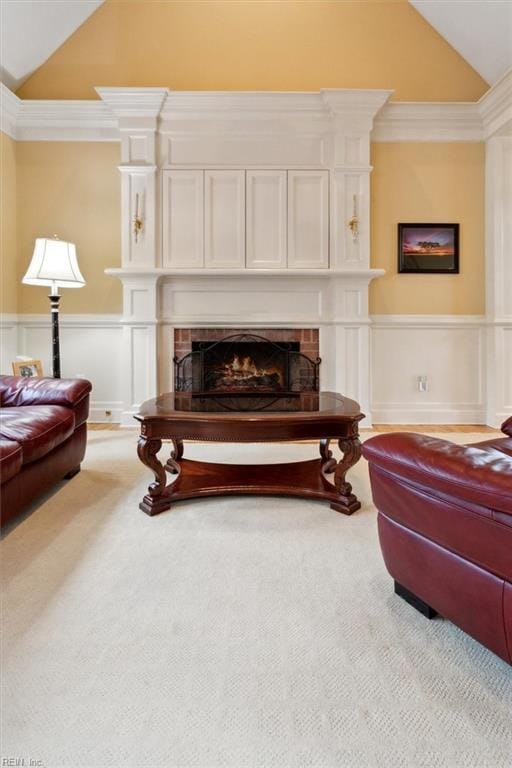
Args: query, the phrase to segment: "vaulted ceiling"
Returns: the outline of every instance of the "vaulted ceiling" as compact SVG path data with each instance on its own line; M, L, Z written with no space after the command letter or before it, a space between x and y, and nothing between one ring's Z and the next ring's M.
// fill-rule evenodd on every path
M416 9L491 86L495 83L512 67L512 0L408 0Z
M62 45L91 14L101 5L104 0L1 0L0 6L1 48L1 61L0 78L10 89L15 90ZM512 66L512 0L409 0L414 7L491 86Z
M101 4L105 0L19 0L0 0L0 50L1 80L12 90L16 90L21 84L26 79L52 55Z

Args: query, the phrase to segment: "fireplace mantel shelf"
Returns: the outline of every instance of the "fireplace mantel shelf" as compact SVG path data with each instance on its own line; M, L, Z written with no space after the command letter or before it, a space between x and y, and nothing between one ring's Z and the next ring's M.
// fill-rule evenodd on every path
M332 278L360 278L372 280L385 274L385 269L352 269L342 270L320 269L210 269L206 268L192 269L174 269L138 267L128 268L107 268L104 274L122 279L131 278L192 277L236 277L240 278L247 277L286 277L309 278L313 277Z

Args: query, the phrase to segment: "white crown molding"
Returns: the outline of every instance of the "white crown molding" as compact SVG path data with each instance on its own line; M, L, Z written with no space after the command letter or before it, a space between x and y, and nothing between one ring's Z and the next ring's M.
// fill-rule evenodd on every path
M376 90L356 89L322 89L320 92L322 100L332 116L342 116L348 113L352 114L356 113L373 118L393 94L393 90L386 90L380 89Z
M342 119L344 109L355 110L363 119L370 120L377 111L371 136L371 141L388 142L482 141L487 137L506 130L508 122L512 124L512 72L508 74L477 103L442 103L386 102L390 91L346 91L327 89L316 93L228 92L171 92L164 88L141 89L97 88L103 100L21 100L2 83L0 98L2 130L13 138L22 141L121 141L119 121L144 120L156 121L158 114L163 122L198 118L214 120L219 118L250 119L259 123L267 121L274 133L277 119L292 117L310 119L322 130L326 129L332 116Z
M19 98L2 83L0 83L0 104L1 108L0 121L0 125L2 132L14 139L18 139L17 130L17 125L21 102Z
M120 136L117 119L103 102L90 100L21 100L4 85L0 83L1 129L13 138L20 141L120 141Z
M100 101L88 101L28 100L21 102L17 122L17 129L18 139L26 141L34 140L45 141L119 141L119 133L117 121L108 108Z
M373 116L394 92L389 90L343 89L323 89L318 92L256 92L184 91L178 92L168 91L160 115L163 120L170 119L178 116L187 118L217 116L274 118L278 116L303 116L320 117L333 116L347 112Z
M495 135L512 135L512 68L478 101L478 109L483 122L484 136L487 139Z
M404 142L483 141L484 137L482 121L477 103L421 102L387 103L378 115L371 136L371 141L384 142Z
M211 117L236 117L272 119L276 117L290 115L299 116L325 117L325 109L320 92L266 92L168 91L160 115L163 121L178 117L189 119Z
M109 108L114 115L119 119L126 118L152 118L156 119L159 115L163 104L166 97L169 92L167 88L128 88L96 87L95 89L102 100Z

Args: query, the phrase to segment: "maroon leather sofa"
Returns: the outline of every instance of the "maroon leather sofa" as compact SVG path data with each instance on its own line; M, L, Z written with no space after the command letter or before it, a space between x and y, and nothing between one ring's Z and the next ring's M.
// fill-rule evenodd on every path
M458 446L448 441L411 433L382 434L365 441L362 451L369 463L372 492L378 511L378 528L380 543L386 566L395 583L395 592L431 619L438 613L450 620L507 662L512 664L512 417L501 426L505 436L466 446Z
M31 378L14 376L0 376L0 481L1 519L3 523L12 518L59 480L72 477L79 471L86 447L86 423L89 407L90 382L82 379Z

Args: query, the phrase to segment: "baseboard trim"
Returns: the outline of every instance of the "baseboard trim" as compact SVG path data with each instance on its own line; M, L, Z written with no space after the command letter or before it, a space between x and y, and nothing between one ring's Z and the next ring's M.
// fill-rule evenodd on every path
M487 425L485 407L476 407L468 410L455 407L426 409L402 407L398 406L394 407L376 404L372 410L373 422L379 424L430 424L434 425L467 424L476 424Z
M93 401L90 403L89 416L89 421L96 423L120 423L122 415L122 403L118 401L111 402Z

